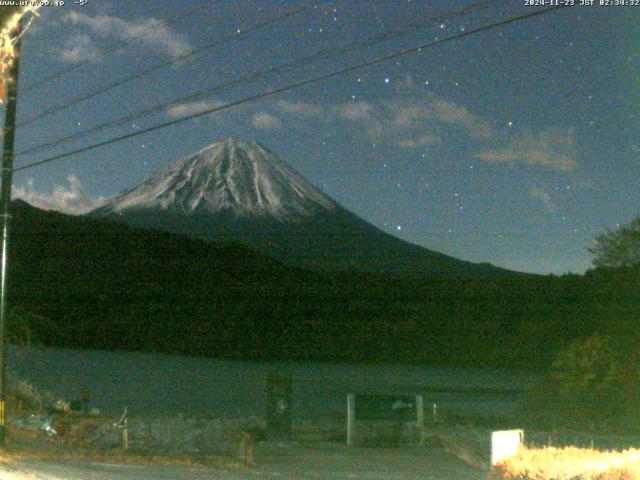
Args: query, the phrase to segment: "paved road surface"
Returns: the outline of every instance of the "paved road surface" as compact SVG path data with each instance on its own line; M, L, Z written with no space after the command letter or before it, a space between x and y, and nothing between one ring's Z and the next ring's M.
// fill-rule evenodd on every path
M255 447L256 466L249 468L226 468L184 467L160 465L149 466L73 461L46 461L26 460L18 461L0 470L0 480L190 480L252 480L293 479L352 480L485 480L486 474L465 465L439 450L421 448L351 448L338 444L318 444L308 445L265 442Z

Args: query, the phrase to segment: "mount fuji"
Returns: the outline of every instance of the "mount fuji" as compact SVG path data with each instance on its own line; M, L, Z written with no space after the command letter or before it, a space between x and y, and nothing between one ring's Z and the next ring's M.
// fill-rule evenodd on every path
M209 240L238 241L261 253L293 266L315 270L350 270L407 275L435 275L492 276L514 273L488 264L477 264L456 259L401 240L380 230L340 205L258 142L230 138L215 143L157 173L148 179L116 195L88 215L111 218L138 227L163 230Z

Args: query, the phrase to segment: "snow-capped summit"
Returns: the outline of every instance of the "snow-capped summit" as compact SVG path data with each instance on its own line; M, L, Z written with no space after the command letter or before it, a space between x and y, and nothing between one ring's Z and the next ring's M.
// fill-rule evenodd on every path
M118 194L94 213L102 215L117 214L129 210L159 210L177 214L207 214L230 213L240 217L268 218L284 221L311 215L324 210L334 210L338 205L279 158L257 142L232 138L215 143L163 170L144 181Z
M324 270L351 270L409 275L497 275L502 271L490 265L478 265L453 258L404 241L388 234L341 206L305 179L262 145L252 141L231 138L216 143L182 160L116 196L88 215L110 218L138 227L162 230L210 241L237 241L258 252L296 267Z

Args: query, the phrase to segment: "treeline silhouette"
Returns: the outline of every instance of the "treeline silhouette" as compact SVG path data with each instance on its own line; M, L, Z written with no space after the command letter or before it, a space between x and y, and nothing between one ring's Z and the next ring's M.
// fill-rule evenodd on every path
M221 358L379 362L404 362L449 365L492 365L511 368L546 369L556 352L574 339L602 331L625 335L632 331L640 302L640 281L637 269L592 271L583 276L512 276L489 278L439 277L410 278L347 272L317 273L290 268L235 243L211 243L156 231L139 230L105 220L42 211L19 201L14 202L10 258L10 305L15 311L12 322L24 322L34 341L53 346L166 352Z

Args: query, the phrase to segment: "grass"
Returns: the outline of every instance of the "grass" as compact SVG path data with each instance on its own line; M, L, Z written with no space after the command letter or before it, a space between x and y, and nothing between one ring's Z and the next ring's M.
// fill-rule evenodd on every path
M548 447L540 449L522 449L519 454L500 463L493 468L489 476L489 480L640 480L640 449L631 449L620 452L610 451L602 451L572 447L560 448Z

